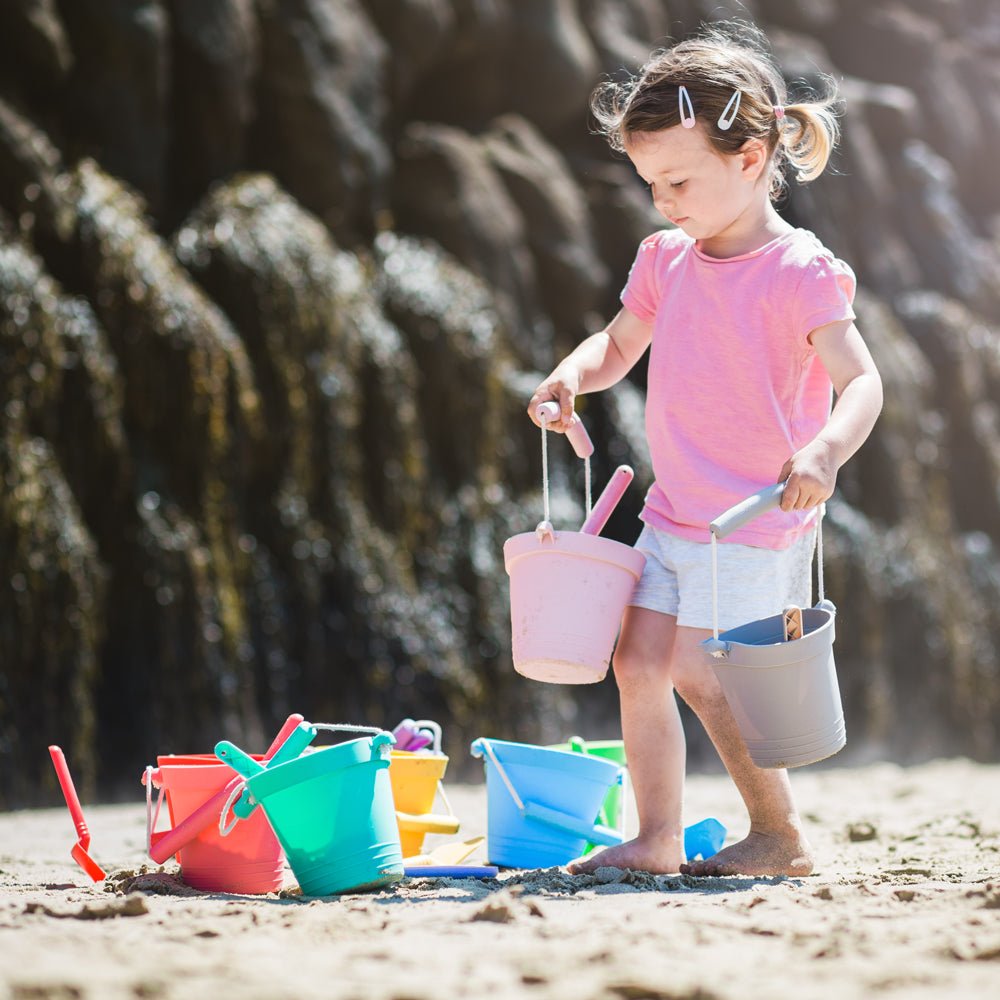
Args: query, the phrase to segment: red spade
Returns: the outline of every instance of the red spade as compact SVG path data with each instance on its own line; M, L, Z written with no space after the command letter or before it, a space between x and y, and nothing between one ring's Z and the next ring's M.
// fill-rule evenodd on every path
M79 799L63 753L60 747L53 745L48 748L53 762L59 783L77 831L78 840L71 850L71 856L95 883L105 879L105 872L90 856L88 852L91 838L89 830L85 821Z

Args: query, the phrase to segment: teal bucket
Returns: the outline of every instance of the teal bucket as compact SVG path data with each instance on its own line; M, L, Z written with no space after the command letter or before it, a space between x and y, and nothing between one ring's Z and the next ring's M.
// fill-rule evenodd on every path
M215 746L216 755L244 777L250 794L265 812L303 893L317 896L369 890L393 883L403 878L402 852L389 773L389 751L395 740L391 733L373 730L374 735L311 751L285 764L264 769L226 740Z
M484 758L487 787L487 854L492 864L518 868L537 868L563 865L581 855L589 843L611 846L622 843L622 833L594 821L610 788L621 780L623 770L614 763L596 756L518 743L480 738L471 744L472 755Z

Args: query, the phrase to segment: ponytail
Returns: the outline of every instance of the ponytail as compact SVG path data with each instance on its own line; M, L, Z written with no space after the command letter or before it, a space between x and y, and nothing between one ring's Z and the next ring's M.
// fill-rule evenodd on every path
M804 102L791 104L785 108L785 126L780 131L779 146L799 183L806 183L815 179L823 173L839 137L840 130L834 107L834 100L829 98L819 102Z

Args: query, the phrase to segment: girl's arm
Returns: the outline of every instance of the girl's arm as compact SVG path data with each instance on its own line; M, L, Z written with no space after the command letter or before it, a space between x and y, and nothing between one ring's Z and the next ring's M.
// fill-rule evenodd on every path
M781 503L783 510L807 509L822 503L833 494L838 470L860 447L868 437L882 408L883 396L881 379L870 353L854 323L846 319L814 330L810 338L832 381L837 397L837 402L827 423L815 438L786 461L777 480L786 484Z
M536 413L538 405L549 400L558 400L561 410L561 420L547 424L551 430L565 431L573 414L576 394L603 390L619 382L636 363L650 343L652 335L652 325L642 321L626 308L622 308L605 329L588 337L564 359L540 384L532 396L528 406L528 414L535 423L539 423Z

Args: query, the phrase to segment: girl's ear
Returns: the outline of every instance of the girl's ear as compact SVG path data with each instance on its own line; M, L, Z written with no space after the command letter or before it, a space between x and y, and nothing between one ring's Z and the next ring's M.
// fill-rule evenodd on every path
M755 182L765 170L768 158L767 150L763 141L759 139L748 139L741 146L738 155L742 156L741 171L748 180Z

